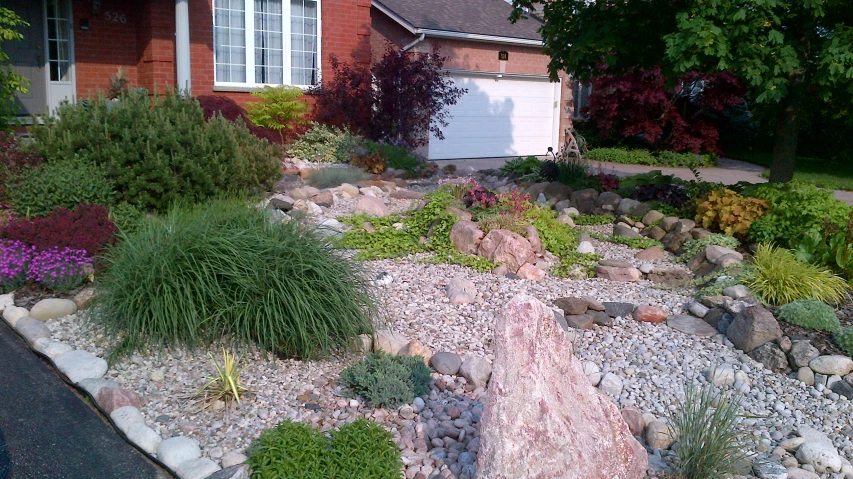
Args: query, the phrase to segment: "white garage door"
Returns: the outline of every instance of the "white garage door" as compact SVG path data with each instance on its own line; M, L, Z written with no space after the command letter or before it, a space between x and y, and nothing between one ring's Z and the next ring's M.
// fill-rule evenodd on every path
M553 83L544 78L511 78L469 74L452 74L455 85L469 90L457 103L449 108L450 115L449 125L441 129L445 139L429 138L429 160L448 159L538 155L544 155L549 147L557 147L559 84Z

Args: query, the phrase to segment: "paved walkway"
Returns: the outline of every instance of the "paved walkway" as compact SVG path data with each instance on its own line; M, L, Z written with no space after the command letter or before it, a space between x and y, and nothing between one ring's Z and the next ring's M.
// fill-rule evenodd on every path
M701 178L706 181L733 184L743 181L753 183L764 183L768 180L760 176L766 169L765 167L737 160L722 158L717 163L717 167L705 168L698 168ZM671 175L687 180L695 178L691 170L687 168L634 165L604 162L591 162L593 172L602 172L619 176L627 176L647 172L653 170L661 170L664 174ZM438 166L442 167L448 164L454 164L458 167L469 166L476 170L500 168L505 162L515 157L507 157L505 158L491 158L456 160L440 160L435 162ZM853 205L853 192L836 190L833 194L836 198L849 204Z
M0 479L163 479L170 477L117 435L110 425L57 376L55 372L30 350L20 337L5 322L0 321L0 414Z

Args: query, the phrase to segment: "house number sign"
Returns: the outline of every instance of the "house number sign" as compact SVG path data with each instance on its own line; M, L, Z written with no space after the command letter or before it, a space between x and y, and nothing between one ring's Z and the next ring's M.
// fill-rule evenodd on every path
M105 11L104 20L111 22L115 22L125 24L127 23L127 14L122 14L117 12Z
M499 60L502 61L507 61L508 59L508 52L506 51L499 51L498 54Z

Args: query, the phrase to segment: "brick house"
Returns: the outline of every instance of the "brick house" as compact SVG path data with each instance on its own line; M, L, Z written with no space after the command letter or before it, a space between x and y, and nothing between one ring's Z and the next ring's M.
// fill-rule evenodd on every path
M345 61L368 65L389 45L425 53L437 44L450 59L446 66L456 82L470 91L452 111L454 117L443 142L432 141L427 152L433 158L543 154L547 146L556 146L562 129L569 125L571 93L567 82L549 83L546 74L547 57L542 54L537 19L525 20L514 25L506 21L511 6L499 0L367 0L0 0L0 5L12 9L29 23L22 41L3 44L15 69L30 79L30 91L18 97L22 116L52 111L61 101L88 97L107 90L111 78L121 66L132 86L158 91L177 86L196 95L225 94L242 104L252 90L268 84L291 84L308 88L319 82L332 54Z

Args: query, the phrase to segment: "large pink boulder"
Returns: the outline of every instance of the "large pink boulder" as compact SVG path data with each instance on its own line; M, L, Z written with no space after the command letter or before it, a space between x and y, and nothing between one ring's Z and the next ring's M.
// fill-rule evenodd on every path
M491 479L535 478L540 479L637 479L643 477L648 466L647 453L631 433L618 408L604 395L599 393L589 382L578 359L572 353L573 345L548 308L538 300L527 296L518 296L509 302L496 327L493 369L481 423L481 433L478 457L478 476Z
M486 234L479 246L479 255L484 257L496 263L505 264L510 272L516 273L523 264L535 261L535 254L530 244L527 239L520 235L511 231L502 229L495 229Z
M450 233L450 238L456 250L462 253L471 254L477 254L478 248L482 240L484 235L483 231L479 228L478 224L467 220L459 220L453 226Z

